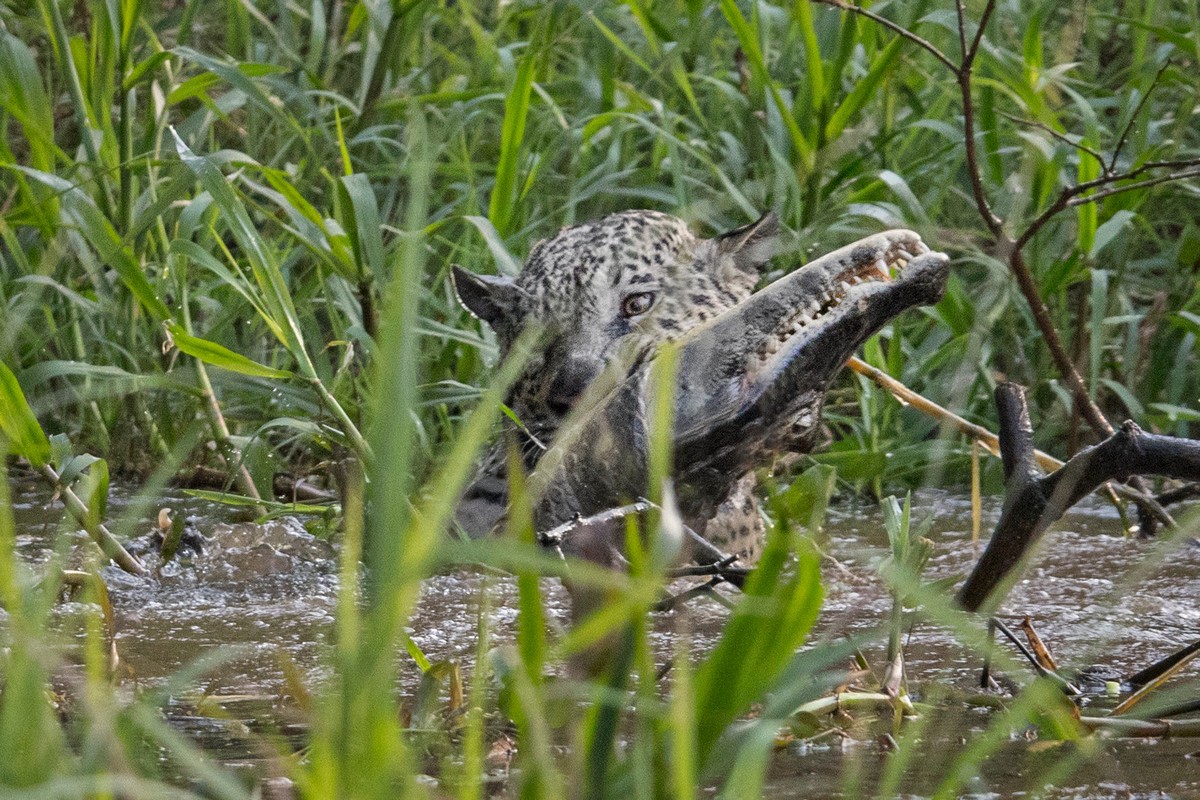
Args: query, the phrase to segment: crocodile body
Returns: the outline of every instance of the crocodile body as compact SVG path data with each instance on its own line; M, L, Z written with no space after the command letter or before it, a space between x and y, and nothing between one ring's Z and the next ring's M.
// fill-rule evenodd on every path
M511 406L525 423L522 451L540 489L534 511L536 528L544 531L576 518L587 518L647 494L647 412L655 352L667 340L679 343L674 434L676 486L683 523L726 552L752 555L760 544L762 523L752 498L754 468L784 451L805 452L814 446L827 385L856 347L903 310L938 300L945 288L949 259L926 248L915 233L898 230L872 236L821 258L753 294L759 271L773 253L776 227L773 215L712 240L695 239L680 220L654 212L627 212L568 229L536 247L517 279L487 278L455 269L456 288L465 305L495 329L503 355L526 325L543 326L546 345L514 389ZM481 533L501 518L504 503L503 444L489 454L460 506L459 519L470 533ZM624 530L617 520L572 533L567 550L609 564Z

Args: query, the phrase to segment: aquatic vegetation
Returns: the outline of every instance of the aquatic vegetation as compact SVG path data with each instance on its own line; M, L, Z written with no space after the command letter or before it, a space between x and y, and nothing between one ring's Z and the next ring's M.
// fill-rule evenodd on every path
M1021 785L1039 792L1104 754L1056 679L1041 676L1014 696L964 745L952 739L963 700L893 666L914 617L946 628L980 664L990 647L985 622L954 610L946 586L921 575L924 551L905 511L889 511L892 556L880 577L893 595L871 636L811 641L823 597L819 528L831 493L964 485L974 464L981 492L1000 490L1001 464L972 455L972 442L864 378L840 378L825 406L833 444L763 480L773 528L760 569L750 574L717 640L693 655L683 634L665 677L650 647L668 568L644 544L673 522L661 492L669 441L660 436L649 496L664 510L629 520L627 572L564 563L535 545L529 489L514 470L508 539L463 544L442 538L458 494L498 420L523 356L495 364L495 342L453 301L450 266L508 274L534 241L568 224L636 206L678 213L705 235L739 226L773 208L786 231L781 270L886 228L910 228L953 258L947 296L928 313L903 316L864 344L861 361L978 426L997 428L990 395L999 375L1027 386L1038 446L1065 458L1127 416L1157 434L1200 435L1200 227L1195 212L1199 159L1196 10L1186 4L1131 3L1101 14L1089 5L979 2L874 5L667 2L658 4L343 2L300 4L27 1L0 5L0 417L6 472L40 475L108 556L145 529L167 481L228 495L255 517L300 509L276 493L276 477L336 493L337 606L325 680L287 688L304 718L302 742L263 734L279 789L310 797L481 796L492 789L525 797L694 796L711 785L729 796L758 796L784 738L807 748L836 737L879 744L876 774L861 763L837 777L846 795L985 791L998 761L1029 758ZM16 796L251 796L236 771L182 736L162 709L229 652L214 652L158 686L132 686L112 660L119 576L65 532L34 567L24 562L5 479L0 491L0 785ZM405 626L428 576L469 563L517 575L515 642L494 641L485 623L462 662L429 661ZM612 600L588 625L559 633L538 578L569 574ZM1118 586L1134 594L1138 576L1180 553L1196 522L1183 520ZM612 670L598 683L561 674L563 664L597 646L611 648ZM142 484L141 497L117 512L105 509L111 475ZM1136 703L1137 714L1179 710L1195 681L1182 687ZM81 625L69 631L54 609L64 585L84 601ZM410 698L398 699L398 653L420 678ZM873 640L893 643L879 678L866 674ZM1060 744L1014 755L1013 730ZM853 706L883 709L858 718L821 716ZM992 656L1008 675L1024 675L1017 662ZM1124 718L1126 730L1163 729Z

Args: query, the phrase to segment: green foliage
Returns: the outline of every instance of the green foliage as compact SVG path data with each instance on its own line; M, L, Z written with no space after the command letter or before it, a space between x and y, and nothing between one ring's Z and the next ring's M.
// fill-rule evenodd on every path
M212 462L248 493L256 476L238 477L264 447L296 470L351 451L371 472L348 479L334 675L316 714L311 748L293 773L306 797L418 795L416 755L396 710L394 653L411 644L402 627L422 578L453 554L519 574L521 639L494 659L520 733L523 795L552 798L579 773L595 776L594 794L689 797L712 776L732 775L730 796L758 786L777 725L824 686L818 679L843 652L825 645L795 657L820 607L817 557L795 531L818 527L835 480L870 489L965 482L968 448L866 381L844 378L826 400L836 444L771 500L778 524L763 562L712 653L695 667L681 649L668 695L661 698L648 653L646 611L660 596L663 563L648 557L631 576L579 569L571 577L614 598L604 612L557 643L546 637L536 575L563 568L532 545L527 521L514 513L514 542L450 554L438 538L521 360L493 369L494 343L451 298L449 264L510 273L535 240L576 221L639 205L679 213L708 235L776 210L791 234L778 270L883 227L912 227L956 260L951 287L938 308L898 320L865 347L864 359L953 410L988 424L996 374L1030 385L1041 445L1062 450L1070 441L1074 407L990 231L974 206L956 77L919 45L856 15L809 2L443 3L421 0L297 4L37 0L0 5L0 427L8 451L36 466L53 462L52 431L71 458L54 461L84 496L92 526L101 521L109 471L147 473L159 464ZM1014 237L1053 206L1064 186L1125 171L1120 193L1062 209L1024 245L1034 279L1094 398L1107 413L1182 436L1200 433L1200 239L1196 180L1148 182L1200 156L1200 29L1188 4L1136 3L1107 14L1085 5L1015 0L997 5L972 72L982 190ZM96 727L66 736L46 695L45 617L59 587L15 572L10 505L0 496L0 592L9 618L0 669L0 753L0 782L60 795L162 796L143 751L162 747L212 796L245 797L243 788L161 722L156 698L90 710ZM584 766L573 772L554 757L562 698L543 666L602 641L620 641L621 671L576 691L596 701L577 724ZM953 3L873 4L955 60L961 48ZM894 514L896 624L903 600L936 608L905 513ZM459 796L479 797L487 695L481 674L470 690ZM1016 726L1036 717L1047 692L1037 687L963 757L969 772ZM648 487L665 509L644 530L671 528L666 480ZM88 648L89 687L107 697L102 657ZM971 628L943 607L933 615L975 645ZM948 775L941 795L957 793L967 772ZM763 705L759 720L739 724L752 702ZM450 678L425 662L429 685ZM247 496L246 505L269 513L276 505ZM359 586L359 557L370 565L368 586Z

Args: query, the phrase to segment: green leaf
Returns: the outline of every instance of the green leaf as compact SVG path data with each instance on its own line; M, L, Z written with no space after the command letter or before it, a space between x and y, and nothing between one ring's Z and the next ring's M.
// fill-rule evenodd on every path
M793 109L787 105L776 83L771 79L757 34L739 8L735 0L721 0L722 12L733 29L745 54L753 76L769 94L787 130L792 144L802 163L807 167L811 167L814 160L814 146L799 127Z
M780 527L771 532L758 566L746 582L745 595L736 607L716 648L695 673L695 695L697 743L696 754L702 764L726 728L769 690L802 644L818 615L823 595L820 578L819 557L812 547L801 547L792 573L783 578L783 569L791 557L787 536Z
M144 81L152 80L155 70L171 57L171 53L167 51L160 51L143 60L132 69L123 82L123 90L128 92Z
M516 198L514 193L518 168L518 160L526 126L530 97L535 69L540 54L539 35L527 47L505 102L505 116L502 124L500 154L495 181L489 201L488 216L501 236L507 235L511 225Z
M60 193L62 202L62 215L67 223L76 227L105 263L115 269L122 281L142 306L157 319L164 319L169 316L169 311L157 295L130 249L123 242L109 221L91 199L76 185L60 177L18 165L16 168L38 181Z
M29 461L35 468L39 468L49 462L51 452L50 443L28 404L15 376L5 363L0 360L0 430L8 440L11 451Z
M106 513L108 493L110 478L107 463L104 459L89 457L95 459L83 474L77 492L85 503L87 507L87 514L84 522L86 528L91 529L103 522Z
M479 216L465 216L464 219L476 227L484 238L486 244L493 257L498 272L504 275L515 276L520 270L520 265L517 259L508 251L495 227L488 218Z
M828 503L835 489L837 472L835 467L823 464L815 464L796 477L787 489L774 499L778 505L776 514L785 513L788 519L804 526L810 534L815 533L823 523Z
M62 484L68 486L72 484L90 467L102 459L90 454L79 454L59 461L59 479Z
M1109 219L1097 228L1094 235L1094 241L1088 250L1089 257L1094 258L1128 226L1137 215L1134 211L1124 210L1119 210ZM1094 207L1094 204L1090 203L1085 205Z
M833 113L825 127L825 140L832 142L840 136L853 117L865 106L885 77L891 73L894 63L898 58L905 40L897 37L879 54L875 57L867 74L861 79Z
M164 325L176 348L182 352L194 357L207 364L249 376L267 378L287 378L294 377L292 372L268 367L260 364L215 342L191 335L180 325L173 321L168 321Z
M383 275L385 258L382 236L382 225L375 194L366 175L354 174L341 177L338 183L338 189L348 207L347 212L343 214L342 224L349 234L359 272L359 280L370 279Z
M329 507L302 503L285 503L267 500L255 499L241 495L225 492L206 490L186 490L182 493L188 496L233 507L244 508L260 508L265 507L274 514L280 512L299 514L308 514L321 515L328 512Z
M285 346L299 362L302 374L309 379L317 379L316 370L306 349L299 319L289 290L271 249L264 240L226 178L210 159L194 154L171 127L177 150L181 158L192 170L213 199L247 257L260 292L264 317Z
M0 29L0 106L19 123L30 144L29 163L39 170L49 170L53 168L55 148L54 138L54 121L52 107L43 85L36 59L26 44L5 30Z

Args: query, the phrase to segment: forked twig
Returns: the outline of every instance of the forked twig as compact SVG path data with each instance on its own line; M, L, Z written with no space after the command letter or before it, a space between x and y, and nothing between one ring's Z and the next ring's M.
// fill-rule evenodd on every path
M867 9L842 0L812 0L817 3L827 5L858 14L883 26L903 37L913 42L931 54L945 65L952 70L958 70L957 65L937 47L927 40L902 26L887 19Z
M1112 435L1113 428L1090 395L1087 387L1064 345L1023 254L1023 248L1056 215L1071 207L1099 201L1115 194L1199 175L1200 160L1172 163L1186 168L1181 171L1087 194L1094 189L1132 179L1149 170L1162 168L1162 162L1151 162L1123 173L1115 173L1115 165L1135 120L1165 69L1161 69L1119 137L1103 175L1096 179L1063 188L1055 202L1028 224L1023 232L1013 238L1005 229L1005 221L995 213L986 192L977 148L972 76L974 62L980 50L983 34L996 6L995 0L987 1L969 46L967 31L968 23L964 0L955 0L958 38L962 52L962 62L956 65L936 46L901 25L845 0L812 0L863 16L916 43L949 68L956 78L963 107L963 141L968 174L976 207L1001 257L1006 259L1057 368L1070 391L1078 410L1098 435ZM1135 478L1135 487L1146 494L1139 478Z
M1145 433L1130 420L1106 440L1075 455L1060 469L1042 477L1034 456L1033 433L1023 387L1008 383L996 387L996 399L1000 421L1001 455L1007 480L1005 505L990 542L957 596L958 603L968 611L980 610L998 585L1018 566L1035 541L1073 505L1108 480L1125 480L1134 475L1158 475L1185 480L1200 480L1200 441Z
M948 425L959 432L977 441L993 455L1000 456L1000 441L998 436L983 426L971 422L916 392L895 378L855 357L851 357L846 364L853 371L871 380L893 395L898 401ZM1179 501L1172 495L1170 500L1164 500L1169 494L1156 498L1123 484L1108 483L1106 488L1113 503L1118 504L1118 497L1137 503L1147 509L1152 519L1169 526L1175 526L1175 521L1165 509L1166 505ZM1063 467L1064 462L1040 450L1034 450L1034 457L1041 468L1049 472ZM1196 486L1178 499L1200 494L1200 486Z

